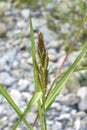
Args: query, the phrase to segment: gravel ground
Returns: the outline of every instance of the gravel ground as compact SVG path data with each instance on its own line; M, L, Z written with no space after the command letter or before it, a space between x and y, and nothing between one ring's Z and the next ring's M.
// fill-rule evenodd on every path
M8 2L8 3L1 2L0 5L0 83L4 85L4 87L8 92L22 111L24 110L28 102L32 96L35 91L34 89L33 70L32 66L31 47L30 41L29 22L29 18L30 12L29 8L24 8L18 9L12 6L12 4ZM69 84L67 84L59 96L58 96L48 112L47 113L47 126L48 130L87 130L87 87L86 85L82 86L81 85L77 79L80 78L80 73L78 73L71 77L71 80ZM40 31L43 32L44 36L45 43L48 53L50 61L49 66L50 71L49 72L49 76L50 74L49 80L52 81L55 73L60 66L66 53L64 49L60 47L61 41L60 44L57 40L57 35L48 29L45 14L45 12L42 13L42 15L39 14L40 10L35 11L37 12L32 12L31 11L34 30L35 36L35 40L37 43L37 36ZM18 117L18 116L2 95L0 95L0 130L12 130L13 125L17 121ZM27 116L28 121L32 124L36 115L37 111L37 106L35 106L31 112ZM75 57L79 54L79 51L71 53L74 55L65 63L65 65L64 69L65 69L74 61ZM17 130L28 130L25 125L21 123ZM39 123L37 122L36 130L39 129ZM38 13L38 18L37 16Z

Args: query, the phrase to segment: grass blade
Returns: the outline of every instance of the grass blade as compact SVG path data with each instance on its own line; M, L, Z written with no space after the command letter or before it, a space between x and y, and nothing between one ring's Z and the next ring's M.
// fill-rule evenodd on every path
M42 96L42 92L37 92L31 99L28 104L22 115L20 117L14 126L13 130L17 130L16 129L21 122L24 118L26 115L31 109L38 101L39 100L40 100Z
M22 114L21 110L19 108L10 96L1 84L0 87L0 92L5 98L13 108L20 117ZM26 120L25 118L24 120L23 120L27 127L30 128L31 128L29 124Z
M86 52L87 50L87 43L86 41L84 47L79 55L71 66L60 80L58 83L48 96L48 97L45 104L45 108L48 109L54 101L57 96L67 81L73 72L77 65L80 61L83 56Z
M37 60L36 59L36 50L35 46L34 33L33 31L32 20L30 16L30 28L31 42L32 55L33 63L33 68L34 76L35 86L36 92L37 92L41 91L40 86L38 80L38 78L36 66L35 64ZM41 104L39 100L38 103L38 108L40 120L41 128L41 130L45 130L43 128L43 122L42 113Z
M38 81L37 75L37 71L35 63L37 61L36 58L36 47L35 46L34 33L33 31L32 20L30 16L30 28L31 42L31 48L32 52L33 66L34 76L35 84L36 92L39 92L40 91L40 87Z

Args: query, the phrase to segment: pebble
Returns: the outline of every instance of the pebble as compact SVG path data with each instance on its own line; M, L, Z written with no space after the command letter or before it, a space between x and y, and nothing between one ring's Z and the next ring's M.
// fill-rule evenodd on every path
M20 106L20 105L22 101L22 96L19 90L15 89L11 89L10 94L10 95L17 105Z
M47 44L47 48L52 48L57 49L59 46L58 41L51 41L50 44Z
M28 52L24 52L22 55L23 58L28 58L29 57L29 53Z
M30 112L26 117L26 119L30 122L28 123L32 124L36 116L36 114L32 112Z
M65 87L69 93L77 93L78 89L79 91L80 86L79 79L81 78L80 75L79 75L76 73L74 73L70 78L68 81L68 84L67 82ZM74 79L74 83L73 85L73 81Z
M56 56L52 54L48 54L49 60L53 62L56 62L57 61L57 57Z
M24 100L28 102L32 97L32 94L31 94L27 92L22 92L21 95L23 96Z
M80 130L81 123L80 119L76 119L78 120L75 120L75 128L76 130Z
M21 71L23 70L19 69L15 69L11 71L11 73L14 77L19 78L21 77Z
M21 9L21 14L27 21L29 19L30 11L29 9L24 9L22 11Z
M11 0L9 0L7 5L7 2L2 2L3 4L2 5L0 0L0 56L0 83L4 85L4 86L11 96L12 98L23 112L26 107L28 102L29 102L35 91L35 88L33 74L33 66L31 54L30 34L29 25L29 21L30 9L25 7L19 9L12 6L9 2ZM47 130L86 130L87 128L87 118L86 114L87 108L87 89L86 85L80 88L79 80L77 83L77 79L74 74L74 79L71 76L71 80L73 81L76 78L76 81L71 83L68 82L69 86L65 88L67 90L63 90L62 94L59 94L55 101L52 105L49 111L47 111ZM63 49L64 48L60 48L64 40L59 39L59 41L57 40L58 36L48 29L46 23L47 22L45 18L46 14L43 9L39 9L31 12L32 16L33 26L35 34L35 42L37 42L37 36L39 31L43 32L45 44L47 49L50 61L49 65L51 81L53 78L54 69L55 69L55 73L57 71L61 64L66 53ZM0 96L0 130L11 130L15 122L18 118L18 116L14 110L10 106L6 100L1 94ZM27 115L27 120L32 124L36 116L37 110L37 105L35 105L31 112ZM68 67L67 66L71 64L78 53L76 51L68 60L65 64L66 69ZM24 124L25 123L21 123L17 129L18 130L28 130ZM70 29L70 25L65 23L63 27L67 30L61 30L65 33ZM39 129L38 125L40 124L37 121L37 126L35 129ZM41 11L43 11L42 16L40 15ZM47 7L51 10L52 7ZM49 14L49 9L47 13ZM27 50L28 48L29 52Z
M65 105L69 105L72 106L79 103L80 101L80 99L76 94L72 93L67 95L66 95L60 99L61 103Z
M21 69L30 70L30 67L28 63L24 61L22 62L21 62L19 66Z
M6 72L1 72L0 75L0 83L4 85L10 86L15 82L18 80L16 78L11 76L12 75L8 75L10 74Z
M21 20L17 22L16 27L20 29L25 28L26 27L25 22L24 20Z
M71 115L67 113L60 115L58 119L59 121L67 119L70 119Z
M21 87L21 91L27 90L25 89L27 88L29 84L28 80L24 79L20 79L18 82L18 86Z
M27 58L27 63L31 65L33 65L32 57L28 57L30 58Z
M51 107L52 108L56 108L58 104L57 102L54 102Z
M82 100L84 101L81 101L78 105L79 110L86 111L87 109L87 100Z
M60 122L55 122L52 126L52 130L62 130L62 123Z
M77 94L81 99L82 100L87 100L87 87L86 86L82 86L84 87L79 88L77 92Z
M87 115L86 114L84 111L80 111L76 113L72 116L75 118L83 118Z
M15 60L16 54L16 50L12 48L6 51L5 52L2 56L1 54L0 61L1 59L1 63L4 67L4 65L10 66L13 62Z
M62 105L59 103L58 102L56 108L57 112L60 112L62 109Z

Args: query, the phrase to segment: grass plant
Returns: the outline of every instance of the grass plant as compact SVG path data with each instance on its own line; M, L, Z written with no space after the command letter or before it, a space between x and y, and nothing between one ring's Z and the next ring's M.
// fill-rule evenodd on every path
M36 50L36 46L33 29L32 20L30 16L30 25L31 43L32 56L33 64L34 81L35 85L35 94L34 94L29 102L26 107L23 113L13 100L7 91L5 90L3 85L0 85L0 94L1 94L6 98L8 102L19 116L19 118L15 124L14 125L13 130L16 130L20 123L23 121L28 128L30 130L34 130L34 127L36 124L37 119L39 119L40 123L40 126L41 130L47 130L46 119L46 114L47 110L49 110L51 106L55 100L55 99L61 91L63 87L66 83L70 77L73 73L74 72L82 71L83 70L87 70L87 66L85 66L77 68L78 62L79 64L82 57L86 54L87 50L87 41L85 41L84 45L80 53L73 63L68 69L66 72L62 73L62 69L67 58L71 52L73 47L79 36L81 31L83 30L85 22L87 21L87 16L85 15L82 23L80 27L76 33L76 34L66 55L64 59L62 64L61 65L59 70L56 74L53 81L50 86L49 90L47 89L48 85L48 71L49 60L47 51L44 44L43 34L41 33L39 33L38 38L37 52ZM38 108L38 112L36 117L32 125L29 124L27 118L26 120L26 116L31 110L36 103L37 103ZM36 57L36 56L38 53L39 64ZM60 77L59 81L57 83L57 79ZM56 86L55 84L56 81Z

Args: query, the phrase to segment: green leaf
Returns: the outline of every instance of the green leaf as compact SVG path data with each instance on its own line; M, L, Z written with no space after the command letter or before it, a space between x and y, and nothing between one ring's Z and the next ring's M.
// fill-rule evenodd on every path
M36 103L40 100L42 96L42 92L37 92L31 99L28 104L22 115L20 117L16 123L13 129L13 130L17 130L16 129L21 122L24 118L26 115Z
M17 113L20 117L22 114L21 110L19 108L10 96L1 84L0 87L0 93L6 98L9 103ZM25 118L23 120L27 127L30 128L31 128L31 127L28 122L27 122ZM32 128L31 130L33 130Z
M80 71L87 70L87 66L82 66L84 67L79 67L74 70L75 72Z
M37 71L35 63L37 62L36 57L36 47L35 46L34 33L33 31L32 20L30 16L30 30L31 42L31 46L32 54L33 64L34 78L36 90L36 92L39 92L40 91L40 87L38 82L38 78Z
M32 20L30 16L30 28L31 42L31 48L32 52L33 66L34 76L35 86L36 92L42 91L41 90L41 89L40 85L38 81L37 69L36 66L37 62L36 57L36 51L35 46L34 33L33 31ZM42 114L41 103L42 102L38 101L38 106L39 116L40 118L41 130L45 130L43 128L43 121ZM35 63L36 63L36 64L35 65Z
M52 90L48 96L48 97L45 104L45 108L48 109L49 109L49 108L52 104L57 96L60 92L63 87L70 77L77 65L80 61L82 57L83 57L87 50L87 41L84 46L84 47L79 55L74 62L67 71L64 75L60 80L53 90Z

